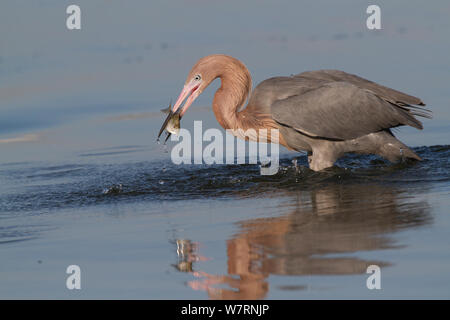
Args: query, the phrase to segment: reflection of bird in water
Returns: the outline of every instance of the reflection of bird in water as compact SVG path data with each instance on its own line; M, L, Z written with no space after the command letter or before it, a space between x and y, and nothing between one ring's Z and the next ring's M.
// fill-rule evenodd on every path
M288 77L275 77L261 82L250 95L252 84L250 73L243 63L232 57L224 55L210 55L199 60L190 71L183 89L161 131L171 119L171 115L180 112L181 118L192 103L216 78L220 78L222 82L214 97L212 107L218 121L223 128L235 130L233 133L242 138L267 141L281 144L290 150L307 151L310 169L317 171L332 166L337 159L350 152L379 155L391 161L396 161L404 158L421 159L413 151L394 137L391 128L408 125L422 130L422 124L415 116L431 117L430 112L423 108L424 104L420 99L342 71L332 70L310 71ZM279 139L272 137L271 129L279 130ZM255 130L246 135L241 131ZM248 105L244 107L248 97ZM181 107L185 99L186 103Z
M207 274L201 271L192 271L200 279L189 282L190 288L206 290L212 299L260 299L265 297L270 289L266 279L270 274L285 275L348 275L365 273L369 265L388 266L392 262L367 260L354 256L359 252L394 248L398 245L389 235L405 228L415 227L428 223L430 219L427 209L428 203L420 201L412 201L406 191L390 186L376 185L340 185L334 184L322 189L298 192L287 192L291 199L284 207L289 213L277 217L246 220L239 223L240 232L227 241L228 274L219 276ZM299 284L287 288L301 289L307 287Z
M179 271L184 272L191 272L193 271L192 266L192 262L196 260L197 259L191 259L194 254L194 249L190 240L186 240L180 239L181 240L176 240L177 250L177 255L178 259L177 264L173 266Z
M189 240L185 239L178 239L175 241L177 248L177 253L178 261L174 266L178 271L183 272L193 272L193 262L206 259L202 257L198 254L198 244Z

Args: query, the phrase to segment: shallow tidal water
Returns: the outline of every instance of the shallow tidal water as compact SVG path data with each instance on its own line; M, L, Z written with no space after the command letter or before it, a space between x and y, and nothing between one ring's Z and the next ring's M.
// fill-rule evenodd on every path
M96 298L241 299L362 298L445 298L449 295L450 264L448 228L450 223L448 208L450 204L450 146L419 147L414 149L424 161L391 164L373 156L349 156L339 161L336 167L317 174L306 167L306 155L282 155L279 172L272 176L260 176L258 165L174 165L167 159L143 160L154 151L145 146L133 145L81 151L69 161L41 161L9 162L0 164L0 257L0 298ZM66 288L66 267L73 264L80 266L82 273L82 289L71 291ZM366 286L368 265L377 265L381 268L382 290L369 290ZM168 157L161 146L155 144L159 153Z
M349 299L450 298L450 126L449 63L450 6L448 1L377 1L382 11L382 30L366 29L367 4L353 1L158 1L77 1L82 11L82 30L68 31L65 25L67 4L56 0L30 2L4 1L0 13L0 235L0 299L24 298L35 299ZM280 149L280 170L275 176L261 176L259 165L173 165L169 154L175 142L163 146L156 143L156 136L165 117L159 110L175 100L192 65L202 56L215 53L229 54L242 60L251 72L254 85L269 77L322 69L340 69L421 98L433 113L433 120L424 119L424 131L403 127L393 132L424 159L420 161L391 164L374 156L349 155L322 173L307 169L306 155ZM220 128L210 108L214 93L220 85L218 79L199 97L183 118L180 126L192 131L193 121L203 120L203 129ZM77 264L81 271L81 290L68 290L66 268ZM379 265L381 272L381 290L369 290L366 285L369 265Z

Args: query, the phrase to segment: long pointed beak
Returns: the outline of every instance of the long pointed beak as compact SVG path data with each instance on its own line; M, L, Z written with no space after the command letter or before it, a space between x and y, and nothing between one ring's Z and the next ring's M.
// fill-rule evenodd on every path
M187 110L197 97L198 95L197 89L199 88L200 84L198 83L191 83L187 85L185 85L176 102L173 108L173 112L175 113L180 107L186 98L188 98L182 109L180 113L180 117L182 117Z

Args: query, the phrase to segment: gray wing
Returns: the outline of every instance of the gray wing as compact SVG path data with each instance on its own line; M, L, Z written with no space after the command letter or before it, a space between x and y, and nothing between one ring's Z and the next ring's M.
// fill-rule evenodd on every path
M271 106L272 118L281 125L291 127L309 136L339 140L353 139L367 134L402 125L409 125L422 130L422 123L417 120L409 109L389 101L397 97L390 94L387 100L373 91L358 86L348 82L339 81L337 82L326 82L319 86L297 95L274 101ZM402 99L404 105L412 103L412 99Z
M370 90L385 100L400 105L419 105L424 106L425 104L418 98L384 86L355 75L338 70L320 70L316 71L307 71L294 76L296 78L305 78L317 81L318 80L327 81L325 82L344 81L350 83L359 87Z

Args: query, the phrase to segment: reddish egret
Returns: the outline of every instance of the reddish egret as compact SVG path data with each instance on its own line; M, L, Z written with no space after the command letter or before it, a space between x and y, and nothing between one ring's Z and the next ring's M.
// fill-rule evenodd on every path
M407 158L422 159L393 135L391 128L406 125L422 130L422 124L415 116L430 117L431 112L421 107L425 105L420 99L345 72L336 70L309 71L287 77L274 77L260 83L249 97L252 86L250 73L244 64L231 56L217 54L201 58L190 71L182 91L173 108L173 113L179 113L182 117L189 107L210 83L217 78L221 78L221 86L215 94L212 107L217 120L224 129L255 129L256 133L261 129L279 129L279 143L290 150L307 151L309 165L312 170L318 171L332 166L337 159L347 153L377 154L392 162ZM262 139L258 134L247 138L254 140ZM248 105L243 108L248 97ZM265 138L271 141L270 135ZM180 108L185 99L184 107Z

